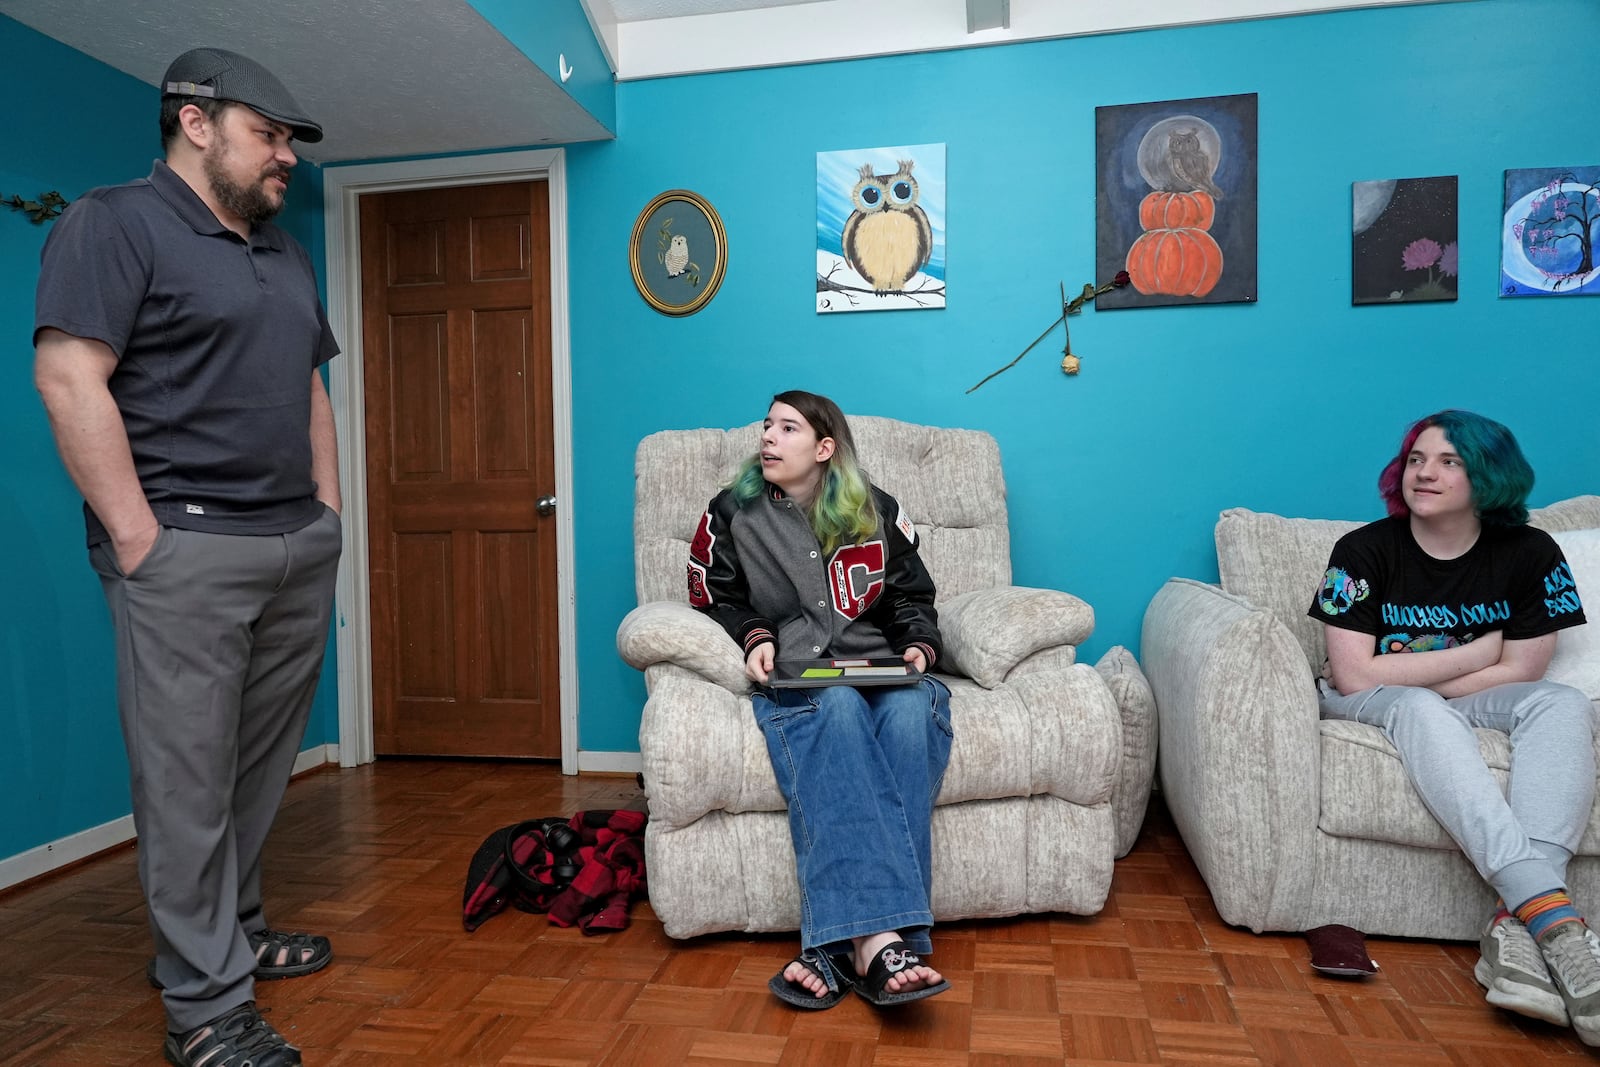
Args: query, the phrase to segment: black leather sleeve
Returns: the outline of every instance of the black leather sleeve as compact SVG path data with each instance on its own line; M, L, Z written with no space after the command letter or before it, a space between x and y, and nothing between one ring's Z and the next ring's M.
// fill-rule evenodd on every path
M692 607L709 615L720 624L746 655L756 644L777 638L770 622L750 607L748 588L739 560L733 529L733 518L738 509L731 493L724 491L712 500L702 517L690 546L687 577L689 601Z

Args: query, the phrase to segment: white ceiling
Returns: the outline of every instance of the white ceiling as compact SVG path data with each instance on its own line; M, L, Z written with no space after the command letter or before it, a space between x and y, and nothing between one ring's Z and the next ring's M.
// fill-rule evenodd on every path
M614 11L618 22L629 22L720 13L787 6L813 2L818 0L611 0L610 6Z
M304 147L304 156L317 162L471 152L504 147L603 139L612 135L464 0L0 0L1 13L153 86L176 54L201 44L234 49L268 66L326 131L325 141ZM966 0L581 0L618 80L991 44L1186 23L1262 17L1333 8L1463 0L1089 0L1010 0L1010 27L967 34Z

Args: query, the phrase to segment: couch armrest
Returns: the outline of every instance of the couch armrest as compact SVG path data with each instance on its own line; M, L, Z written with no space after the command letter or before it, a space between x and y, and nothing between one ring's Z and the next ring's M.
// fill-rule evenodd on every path
M1080 644L1093 632L1094 616L1091 606L1073 595L1055 590L1011 586L968 592L939 604L939 622L945 653L936 669L964 675L988 690L1000 685L1016 666L1042 650L1057 648L1069 649ZM1064 664L1052 660L1052 667L1071 664L1070 656Z
M1158 763L1165 802L1225 921L1257 930L1294 928L1309 905L1315 873L1315 843L1319 798L1319 713L1311 669L1297 641L1274 615L1208 584L1172 578L1160 590L1145 614L1140 657L1158 709L1160 744Z
M625 617L617 631L617 646L622 659L642 671L658 663L671 663L693 672L733 693L744 694L750 689L738 647L716 622L684 603L658 601L638 606Z
M756 728L748 695L708 681L704 676L671 663L657 663L645 671L649 695L642 712L639 734L642 769L651 822L660 830L674 830L691 825L710 812L786 811L761 733Z
M1115 857L1122 858L1131 850L1142 827L1150 798L1158 751L1158 726L1154 699L1149 684L1130 651L1121 645L1110 648L1094 666L1114 696L1122 724L1122 757L1112 798L1117 836Z

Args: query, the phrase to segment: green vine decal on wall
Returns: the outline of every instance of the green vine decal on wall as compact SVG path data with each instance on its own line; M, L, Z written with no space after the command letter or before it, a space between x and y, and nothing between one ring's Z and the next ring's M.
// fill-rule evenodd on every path
M0 203L14 210L25 212L33 223L39 224L59 216L68 202L60 193L53 190L42 194L35 200L24 199L19 195L0 197Z

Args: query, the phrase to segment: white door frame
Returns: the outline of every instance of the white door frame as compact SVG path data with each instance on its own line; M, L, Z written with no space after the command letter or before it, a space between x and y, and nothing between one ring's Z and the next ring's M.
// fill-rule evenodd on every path
M548 182L550 222L550 285L553 425L555 471L560 712L562 772L578 773L577 689L573 519L570 345L567 291L567 193L564 150L555 149L329 167L323 169L329 321L344 351L330 366L330 396L338 436L345 542L336 591L336 635L340 766L351 767L374 760L371 669L372 644L368 572L367 497L358 196L368 193L541 179Z

